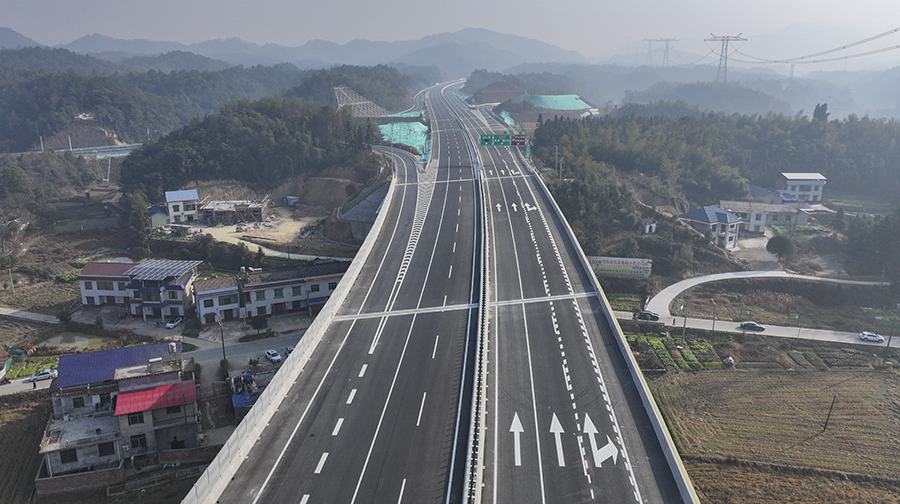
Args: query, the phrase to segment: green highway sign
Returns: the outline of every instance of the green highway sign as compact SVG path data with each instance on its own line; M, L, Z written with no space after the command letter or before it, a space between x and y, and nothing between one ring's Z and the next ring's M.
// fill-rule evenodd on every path
M502 135L481 135L480 140L480 145L485 146L510 146L510 135L507 133Z

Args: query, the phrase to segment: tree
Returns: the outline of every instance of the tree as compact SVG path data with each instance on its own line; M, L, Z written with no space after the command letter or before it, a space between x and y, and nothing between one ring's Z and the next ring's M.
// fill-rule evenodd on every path
M829 114L827 111L827 102L822 104L817 104L814 110L813 119L819 121L827 122Z
M786 235L780 234L771 238L766 245L766 250L771 253L776 255L781 260L788 258L794 255L796 251L796 247L793 240Z
M257 335L259 334L260 330L268 327L268 318L261 316L256 316L251 319L250 323L251 327L257 330Z
M843 231L846 225L845 219L845 215L843 207L839 207L836 213L832 222L832 228L839 232Z

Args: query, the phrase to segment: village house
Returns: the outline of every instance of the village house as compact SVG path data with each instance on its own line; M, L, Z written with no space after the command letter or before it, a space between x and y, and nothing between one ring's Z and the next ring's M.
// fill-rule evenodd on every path
M197 316L205 327L222 321L305 311L312 316L325 304L349 266L350 261L328 261L280 271L264 272L245 267L237 277L207 279L196 281L195 292Z
M36 482L38 494L42 495L103 487L123 480L127 470L145 462L153 463L158 452L200 447L201 436L193 359L182 359L181 342L175 341L63 356L59 359L58 374L50 389L53 411L40 445L42 463Z
M737 215L718 206L706 206L683 214L679 217L700 233L710 233L711 238L717 246L727 249L732 249L737 246L741 220Z

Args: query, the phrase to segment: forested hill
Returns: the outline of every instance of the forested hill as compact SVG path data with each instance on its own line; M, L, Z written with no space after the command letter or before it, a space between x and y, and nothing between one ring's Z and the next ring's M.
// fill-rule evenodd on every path
M745 196L746 181L762 186L773 187L781 172L818 172L827 176L829 192L863 195L884 201L895 201L900 191L900 124L892 120L862 118L852 115L842 120L828 120L827 106L821 105L813 118L801 115L788 116L779 114L749 115L702 113L688 117L643 115L644 106L630 106L604 118L579 121L557 120L545 121L535 134L535 143L541 156L550 159L550 151L558 144L567 166L589 163L602 163L613 167L621 173L642 174L656 178L674 194L682 194L693 204L711 204L719 200ZM682 107L654 104L645 108L648 113L673 112Z
M17 152L31 150L40 145L40 137L47 139L74 122L79 114L89 113L100 127L115 133L119 139L128 142L138 142L144 139L148 129L154 133L167 132L185 123L202 112L198 107L166 97L146 93L115 78L106 76L85 77L71 73L54 74L36 73L23 78L18 72L0 70L0 132L0 151Z
M122 164L122 181L125 192L142 192L150 202L162 200L164 191L177 189L188 181L230 179L246 182L256 188L270 188L292 177L314 173L370 148L374 140L375 130L368 124L362 125L345 110L339 112L327 106L294 98L269 97L253 102L246 100L229 102L220 113L200 119L131 154Z
M369 67L343 66L328 70L315 71L301 70L290 64L246 67L238 66L214 71L185 68L171 71L129 69L125 66L60 49L30 47L24 49L0 51L0 152L21 152L39 148L41 136L45 141L58 133L65 139L66 127L77 123L76 116L87 114L93 117L91 125L111 133L108 137L131 143L160 137L198 117L218 112L228 101L285 95L335 106L333 85L346 85L388 110L401 110L411 103L411 83L419 87L419 81L387 66ZM213 60L201 59L186 53L174 52L135 61L141 67L151 64L166 68L215 65Z

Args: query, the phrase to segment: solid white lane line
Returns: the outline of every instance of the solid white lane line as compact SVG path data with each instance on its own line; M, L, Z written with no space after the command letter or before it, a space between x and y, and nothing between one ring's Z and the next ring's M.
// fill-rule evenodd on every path
M436 335L435 340L432 356L432 359L434 359L436 354L436 350L438 345L439 337L439 335Z
M343 418L339 418L333 430L332 435L333 436L337 436L340 430L344 420Z
M399 496L398 500L398 504L400 504L402 502L404 490L405 490L406 479L404 478L402 482Z
M424 408L425 401L427 393L423 391L423 396L417 420L416 426L418 427L420 424L421 419Z
M357 390L358 389L352 389L350 393L346 402L347 405L351 404L356 394Z
M358 376L360 378L364 377L365 374L367 369L368 364L363 364L359 373Z
M314 474L320 474L322 470L326 460L328 456L328 452L323 452L323 453L315 469Z

